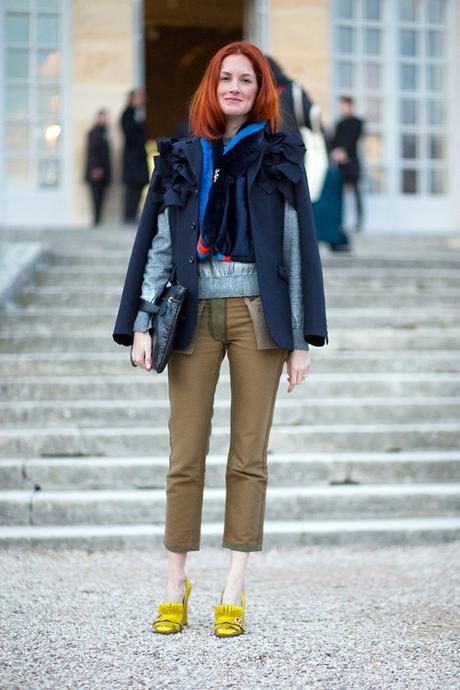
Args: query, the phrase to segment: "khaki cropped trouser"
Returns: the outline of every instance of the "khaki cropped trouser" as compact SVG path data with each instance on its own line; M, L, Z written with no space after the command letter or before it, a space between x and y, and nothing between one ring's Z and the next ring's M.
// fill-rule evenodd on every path
M284 363L290 351L277 347L258 349L253 322L244 297L232 297L206 300L197 329L196 343L192 355L172 351L168 364L170 412L169 425L171 450L167 478L166 511L164 545L168 550L178 552L200 549L202 508L205 473L205 462L209 449L214 396L222 360L227 352L229 361L231 396L231 430L226 472L226 496L223 547L244 551L257 551L262 549L263 529L267 481L267 449L277 391Z

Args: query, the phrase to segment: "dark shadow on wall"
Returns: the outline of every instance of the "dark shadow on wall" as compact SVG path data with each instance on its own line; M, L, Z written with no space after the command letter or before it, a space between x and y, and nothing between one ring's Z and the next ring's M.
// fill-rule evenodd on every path
M166 136L175 136L177 127L187 118L189 102L197 86L212 55L221 47L234 40L242 40L242 27L225 29L218 27L186 27L156 26L147 30L145 40L145 85L147 96L147 124L149 137Z

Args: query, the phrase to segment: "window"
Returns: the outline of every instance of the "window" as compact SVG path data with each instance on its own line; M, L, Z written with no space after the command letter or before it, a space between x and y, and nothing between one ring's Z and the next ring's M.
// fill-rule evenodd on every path
M431 196L449 193L448 182L449 153L447 141L448 116L447 104L449 85L447 0L388 0L384 2L361 0L346 2L335 0L333 5L334 53L333 65L334 107L340 95L350 95L355 99L357 113L366 119L366 165L370 194L383 195L390 186L395 194Z
M4 140L6 185L20 183L36 189L59 188L62 183L62 176L63 80L62 67L63 23L62 0L4 0L3 6L4 18L3 22L5 66L3 86L4 91L5 117Z
M383 159L386 137L384 122L384 71L386 50L385 21L384 13L385 3L380 0L355 0L347 2L335 0L334 7L334 28L336 41L334 47L334 91L336 99L341 95L350 95L355 98L358 114L362 114L366 120L366 131L365 154L371 193L379 195L385 191L386 177L385 165Z

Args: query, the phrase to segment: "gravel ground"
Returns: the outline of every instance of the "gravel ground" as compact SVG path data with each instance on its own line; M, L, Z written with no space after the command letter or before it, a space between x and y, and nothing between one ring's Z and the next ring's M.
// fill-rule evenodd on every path
M162 595L166 561L163 551L133 551L89 552L78 550L30 552L15 550L0 553L1 601L0 690L45 688L62 690L135 688L190 690L218 690L226 688L277 690L281 688L336 690L460 688L460 617L459 612L460 542L438 546L369 548L349 547L304 547L266 550L251 554L246 581L248 633L224 641L212 635L213 609L224 581L229 550L205 548L188 556L188 574L193 584L189 602L189 625L182 634L163 636L151 632L150 624Z

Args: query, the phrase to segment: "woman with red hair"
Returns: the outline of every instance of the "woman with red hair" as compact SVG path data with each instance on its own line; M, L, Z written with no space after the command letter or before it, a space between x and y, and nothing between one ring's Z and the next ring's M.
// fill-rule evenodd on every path
M170 455L167 477L165 537L169 569L164 599L152 628L163 634L180 632L187 622L190 579L184 574L187 552L200 549L201 521L206 456L209 450L213 404L221 363L227 353L231 399L231 436L226 468L225 520L222 546L231 549L228 575L219 602L214 609L214 633L220 637L239 635L246 630L244 576L250 551L261 551L267 482L267 449L277 391L285 362L288 375L288 394L305 379L310 369L309 343L320 347L328 342L322 274L303 159L305 150L300 136L277 131L279 120L278 100L271 71L263 53L255 46L243 41L226 45L214 55L191 102L189 117L191 138L158 140L159 152L131 255L113 337L118 344L131 345L131 363L148 371L152 370L152 339L156 327L146 303L154 301L172 274L188 289L168 364ZM214 452L223 448L217 435ZM211 503L209 513L211 520L217 517Z

